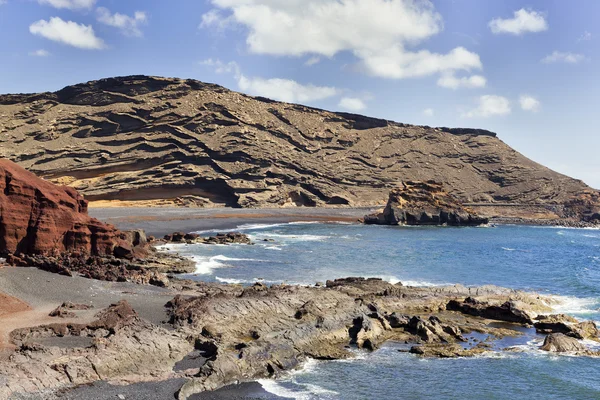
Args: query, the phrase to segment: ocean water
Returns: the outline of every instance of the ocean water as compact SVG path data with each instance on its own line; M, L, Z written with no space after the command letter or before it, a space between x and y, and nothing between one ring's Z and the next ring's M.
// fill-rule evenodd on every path
M379 277L394 283L400 281L406 285L427 286L459 283L468 286L489 284L559 296L556 312L568 312L580 319L600 320L600 230L513 226L469 228L413 227L388 227L333 223L293 223L285 224L240 226L240 230L250 235L257 244L250 246L169 245L165 249L195 258L198 272L191 277L198 280L251 284L259 280L268 283L310 284L347 276ZM548 354L537 349L544 338L527 329L526 335L509 343L498 344L517 346L521 352L491 351L481 356L465 359L425 359L403 352L401 344L389 343L373 353L357 352L356 359L341 361L309 361L305 368L277 381L260 381L267 391L279 396L300 399L413 399L432 398L455 399L600 399L600 358L578 357Z

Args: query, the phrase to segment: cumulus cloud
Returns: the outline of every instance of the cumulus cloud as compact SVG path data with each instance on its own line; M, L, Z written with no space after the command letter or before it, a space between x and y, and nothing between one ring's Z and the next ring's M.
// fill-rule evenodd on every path
M31 33L48 39L54 41L82 49L102 49L106 47L102 39L97 37L91 25L88 26L71 21L65 21L58 17L53 17L48 21L44 20L40 20L30 25L29 29Z
M72 10L83 9L89 9L93 8L97 0L38 0L39 4L49 5L55 8L62 9L68 9Z
M214 72L221 74L225 73L234 74L238 79L241 75L241 71L239 66L236 62L232 61L227 63L225 63L218 59L209 58L200 62L200 65L211 67L216 71Z
M321 61L320 57L317 57L315 56L310 58L303 64L307 66L312 66L320 62Z
M535 112L539 111L539 110L541 106L540 102L535 97L528 95L521 95L519 99L520 105L523 110L528 111Z
M216 8L203 15L201 27L222 27L229 24L237 24L246 27L248 32L246 40L249 49L252 53L273 55L300 56L306 55L330 57L347 50L356 56L363 71L374 76L396 79L419 77L456 71L481 70L482 65L479 55L459 46L444 54L436 53L425 50L410 50L414 46L440 32L443 27L442 19L429 0L288 0L284 1L264 0L210 0Z
M586 41L588 41L592 39L592 35L591 32L587 31L586 31L578 38L577 42Z
M500 116L510 114L511 110L509 100L505 97L494 95L484 95L479 98L477 107L462 114L463 117L470 118L485 118L495 116Z
M30 56L41 57L46 57L50 55L50 53L46 50L42 49L38 49L40 50L33 51L29 53Z
M459 78L452 74L444 74L438 79L437 83L439 86L452 89L465 88L481 88L485 87L487 82L485 77L478 75L472 75L468 77L463 77Z
M215 28L219 30L222 30L231 26L234 22L232 17L224 17L220 11L216 9L213 9L202 15L201 22L199 28Z
M434 110L431 108L426 108L428 109L424 109L422 113L425 116L430 117L434 115Z
M340 101L338 105L338 106L344 110L356 112L364 110L367 106L366 105L361 99L357 98L347 97L343 97Z
M584 60L586 58L582 54L578 54L574 53L554 51L553 53L545 57L541 61L544 63L556 63L561 62L573 64L576 64Z
M526 10L524 8L514 12L513 18L506 19L498 18L491 20L488 25L494 34L503 34L503 33L516 35L520 35L531 32L532 33L545 31L549 28L547 22L543 14L532 10Z
M292 103L307 103L325 99L337 95L339 91L335 87L308 85L301 84L293 80L276 78L265 79L258 77L254 77L250 78L242 74L241 69L236 62L231 62L225 63L218 59L210 58L199 62L199 64L205 66L213 68L216 73L226 73L233 74L238 84L239 89L249 94L266 97L276 100Z
M147 23L147 16L145 12L140 11L136 11L133 16L130 16L118 13L119 12L112 14L109 9L100 6L97 10L97 20L101 23L118 28L124 35L140 37L144 35L138 26Z
M338 91L333 87L306 85L301 84L293 80L274 78L269 79L257 78L248 78L241 74L238 80L238 85L241 90L248 93L290 103L306 103L325 99L336 95Z

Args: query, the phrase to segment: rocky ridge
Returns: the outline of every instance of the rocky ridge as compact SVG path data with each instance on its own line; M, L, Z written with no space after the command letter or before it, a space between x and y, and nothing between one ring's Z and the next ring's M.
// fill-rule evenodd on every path
M542 218L593 216L598 210L598 193L581 182L552 171L522 156L497 138L496 133L474 129L435 128L410 125L352 114L332 112L240 94L219 86L192 80L139 76L130 76L99 80L67 87L57 92L0 96L0 154L49 179L76 188L90 200L122 201L199 206L263 207L270 206L370 206L384 203L389 191L403 181L439 180L460 201L490 208L495 216L536 216Z

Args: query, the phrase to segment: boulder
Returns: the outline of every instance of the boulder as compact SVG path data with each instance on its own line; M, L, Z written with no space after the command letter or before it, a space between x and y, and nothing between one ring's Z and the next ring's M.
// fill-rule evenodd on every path
M524 311L517 308L513 302L508 301L499 306L495 305L491 305L486 302L482 302L468 296L462 303L456 300L449 301L446 307L447 310L460 312L464 314L495 320L517 323L529 325L533 324L532 318Z
M548 334L553 333L562 333L568 336L580 339L587 339L598 340L599 334L600 333L596 325L593 321L589 321L579 322L574 318L570 316L562 314L556 315L543 315L536 317L536 321L534 325L538 333Z
M543 344L540 348L545 351L552 352L584 352L588 349L576 339L561 333L553 333L546 337Z
M462 205L459 200L445 191L442 184L432 181L407 181L402 183L400 187L390 191L388 202L384 210L380 213L368 215L363 218L364 224L393 225L438 225L461 226L475 226L489 223L488 218L479 216Z

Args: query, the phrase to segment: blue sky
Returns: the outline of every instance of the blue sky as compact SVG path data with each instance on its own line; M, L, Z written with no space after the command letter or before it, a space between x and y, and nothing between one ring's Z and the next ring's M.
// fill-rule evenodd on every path
M349 111L409 123L442 126L486 128L498 133L501 139L536 161L600 188L600 111L600 75L597 19L600 14L600 2L593 0L484 1L480 0L178 0L166 1L127 0L0 0L0 93L52 91L70 84L111 76L141 74L191 78L218 83L231 89L332 110Z

